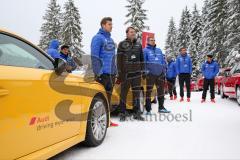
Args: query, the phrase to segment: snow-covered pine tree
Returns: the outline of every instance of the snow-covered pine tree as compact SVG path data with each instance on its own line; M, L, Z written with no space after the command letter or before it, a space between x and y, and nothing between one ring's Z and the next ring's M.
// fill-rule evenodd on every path
M139 41L141 38L142 33L145 29L148 30L149 30L149 26L145 25L145 20L147 20L147 13L146 15L147 10L143 9L143 7L142 7L145 1L146 0L127 0L128 4L129 3L126 7L129 13L125 16L129 19L125 22L125 25L128 25L132 26L137 29L137 37Z
M193 12L192 11L192 16L190 24L190 40L189 51L192 58L193 68L193 75L197 76L199 72L201 64L201 62L199 60L199 56L201 56L200 45L200 41L202 33L202 22L201 17L197 8L197 5L195 4Z
M210 12L209 12L211 5L211 1L207 0L205 0L204 3L204 5L202 9L202 13L201 17L203 24L202 34L200 35L202 35L200 41L200 46L201 56L199 56L201 62L204 61L204 60L206 53L210 51L209 49L211 48L210 44L211 40L212 42L211 37L208 32L212 26L211 27L209 22Z
M227 55L225 51L224 44L226 37L226 26L224 25L227 18L227 13L226 15L227 9L227 0L211 0L211 5L209 9L209 23L210 27L206 34L208 34L210 37L209 46L213 48L213 52L215 53L218 63L219 61L220 66L224 66L224 62Z
M237 62L240 55L240 1L238 0L229 0L228 3L228 9L227 20L225 24L227 28L227 32L226 30L227 36L226 41L224 46L226 47L226 51L229 53L225 61L225 64L229 64L227 65L232 66Z
M169 55L175 58L177 56L178 52L177 41L176 42L177 35L177 31L173 17L170 20L169 24L167 37L165 45L165 52L167 56Z
M57 0L50 0L50 4L49 2L45 15L43 17L44 22L42 25L40 30L42 35L41 34L39 45L39 47L45 50L47 49L49 44L52 39L59 39L60 37L61 19L61 10L60 5L57 4Z
M73 56L79 57L80 58L83 53L82 48L83 47L81 43L82 42L82 38L83 32L82 34L81 27L80 16L78 8L75 5L73 0L68 0L64 5L63 23L61 33L62 31L61 37L62 43L70 46L72 51Z
M177 42L178 48L184 47L188 48L189 46L190 38L190 34L189 29L190 31L190 26L191 14L187 7L183 10L180 22L178 31Z

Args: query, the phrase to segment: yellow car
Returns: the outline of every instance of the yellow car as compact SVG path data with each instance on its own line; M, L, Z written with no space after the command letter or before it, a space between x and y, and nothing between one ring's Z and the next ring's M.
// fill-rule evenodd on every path
M80 142L84 142L87 146L98 146L103 142L109 125L109 107L104 88L99 84L94 81L90 82L86 82L81 76L76 75L65 72L66 61L59 59L54 60L43 51L26 40L12 33L0 29L0 105L1 109L0 116L0 159L46 159L55 155Z

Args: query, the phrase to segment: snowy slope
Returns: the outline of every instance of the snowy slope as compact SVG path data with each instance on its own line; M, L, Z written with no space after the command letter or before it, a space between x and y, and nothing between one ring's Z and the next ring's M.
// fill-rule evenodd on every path
M183 122L155 121L140 122L134 121L129 121L123 123L119 122L117 118L113 118L114 122L118 122L120 126L116 128L109 128L106 138L103 144L96 148L89 148L79 145L75 146L53 158L57 160L73 159L197 159L240 159L240 109L235 100L223 100L218 97L216 98L217 103L213 104L208 101L205 105L200 103L201 93L192 93L192 101L191 103L166 100L165 106L175 114L180 113L189 113L190 109L192 112L192 121ZM157 105L152 106L156 113L157 109Z

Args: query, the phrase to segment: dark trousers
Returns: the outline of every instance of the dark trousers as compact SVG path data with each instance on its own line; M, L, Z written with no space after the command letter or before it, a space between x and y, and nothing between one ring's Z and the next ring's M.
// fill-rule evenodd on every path
M187 74L183 73L185 74L179 74L179 78L180 92L180 96L183 97L184 97L184 84L186 85L187 93L187 98L190 98L191 96L190 84L191 82L191 74Z
M167 79L168 85L168 91L170 95L171 98L173 95L177 96L176 88L175 84L176 80L176 78L171 78L173 79Z
M111 105L111 99L113 88L115 84L115 77L117 76L113 75L107 74L103 74L95 80L100 83L104 86L104 87L106 91L109 104L110 107Z
M149 74L151 75L147 75L146 80L147 87L146 96L146 109L149 113L151 110L151 95L154 85L156 85L157 90L157 94L159 106L159 109L163 109L164 107L164 92L165 76L163 75L157 76L153 75Z
M132 88L133 98L133 102L132 100L133 106L133 111L136 113L140 112L140 100L141 82L141 76L136 75L132 74L132 75L127 77L121 84L120 102L119 107L120 105L121 111L122 113L126 113L126 103L127 97L130 87Z
M210 85L210 89L211 99L214 99L215 97L215 80L213 79L204 79L204 80L203 90L202 99L206 99L207 93L207 91Z

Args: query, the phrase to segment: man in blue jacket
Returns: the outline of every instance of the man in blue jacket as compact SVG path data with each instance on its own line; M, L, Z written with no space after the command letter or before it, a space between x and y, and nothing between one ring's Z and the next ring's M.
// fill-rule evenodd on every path
M60 57L59 48L59 41L55 39L51 41L49 45L49 47L47 51L47 52L53 59L58 58L62 58Z
M60 53L60 57L66 61L67 62L66 71L70 73L76 69L77 67L77 66L70 54L69 48L70 47L66 45L62 45L61 48Z
M207 61L203 63L201 70L204 77L203 93L202 96L202 103L204 103L206 99L207 91L210 85L211 101L211 102L215 103L215 78L219 71L219 67L218 63L214 60L213 59L213 54L211 53L210 52L207 56Z
M91 57L93 70L96 80L104 86L108 94L108 98L109 102L110 103L112 92L114 86L116 71L115 56L115 44L112 38L111 39L112 23L112 18L110 17L106 17L102 19L101 23L101 27L98 32L93 38L91 44Z
M167 68L167 72L166 76L168 84L168 89L170 96L170 100L174 100L172 99L176 100L177 98L177 94L175 85L177 73L176 64L172 57L173 56L168 56L167 59L168 64ZM174 94L174 98L173 96Z
M186 85L187 93L187 102L190 102L191 93L190 86L191 81L192 67L192 61L190 57L187 53L187 49L184 47L183 47L179 49L180 53L178 57L177 56L176 64L177 72L179 77L180 93L180 98L181 96L180 102L183 102L184 100L184 84Z
M115 44L112 38L111 39L112 23L112 18L110 17L104 17L101 21L100 23L101 27L96 35L92 38L91 47L91 58L93 70L95 77L96 81L102 84L107 92L108 100L111 107L111 99L113 88L115 84L116 71L117 71L115 62L116 56L115 50L116 48ZM116 126L118 125L111 122L111 126Z
M144 60L145 64L146 80L147 85L146 98L146 106L147 114L151 114L151 93L154 85L156 85L157 91L159 108L158 109L159 113L169 113L169 111L165 109L164 104L164 86L165 82L166 66L166 62L163 54L161 50L161 49L156 47L155 38L151 37L149 37L148 40L148 44L146 48L144 50Z

